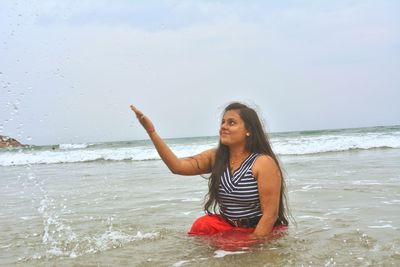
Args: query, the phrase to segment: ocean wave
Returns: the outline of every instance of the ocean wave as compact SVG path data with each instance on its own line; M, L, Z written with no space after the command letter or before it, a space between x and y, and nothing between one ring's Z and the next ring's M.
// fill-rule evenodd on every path
M42 151L32 150L12 151L8 151L0 153L0 166L30 165L37 164L73 163L103 161L136 161L157 160L161 159L153 146L142 146L140 147L134 147L106 149L83 149L59 151L55 150L48 150ZM188 145L186 146L172 146L178 157L183 157L199 153L212 147L212 145Z
M86 144L60 144L59 147L59 149L65 150L72 149L81 149L86 148L90 145Z
M50 152L46 151L41 153L2 153L0 156L0 166L10 166L23 165L44 164L73 163L101 162L102 161L145 161L160 160L160 158L155 150L148 149L150 151L142 151L136 154L132 152L115 151L111 152L107 151L85 151L78 153L72 153ZM278 155L285 156L290 156L316 154L333 152L356 151L379 149L386 149L399 148L397 147L381 146L383 147L358 148L354 148L325 150L321 149L311 149L295 151L291 151L290 153L277 153ZM191 151L194 153L177 151L178 156L183 157L199 153L199 152L203 151L200 147L197 151Z
M273 147L276 153L280 155L300 155L315 154L331 152L339 152L363 150L376 149L396 149L400 148L400 132L393 134L371 133L365 134L325 135L311 137L303 136L296 138L272 140Z
M34 149L6 150L0 152L0 166L25 165L36 164L70 163L104 161L134 161L159 160L160 158L152 144L145 144L139 143L128 143L114 144L107 146L107 144L98 145L80 144L67 144L59 145L66 149ZM395 131L390 133L385 132L353 133L338 134L326 133L318 135L290 135L286 136L272 137L271 141L274 151L279 155L289 156L326 153L331 152L339 152L378 149L400 149L400 131ZM216 141L207 139L201 142L197 141L189 142L188 139L182 139L181 143L175 140L175 143L170 145L172 149L178 157L184 157L194 155L216 146Z

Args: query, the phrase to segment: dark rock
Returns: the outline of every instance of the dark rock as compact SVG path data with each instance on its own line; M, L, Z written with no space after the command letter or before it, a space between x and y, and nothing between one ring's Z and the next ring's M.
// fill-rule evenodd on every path
M11 147L19 147L24 146L21 143L16 140L16 139L5 136L1 136L0 134L0 148Z

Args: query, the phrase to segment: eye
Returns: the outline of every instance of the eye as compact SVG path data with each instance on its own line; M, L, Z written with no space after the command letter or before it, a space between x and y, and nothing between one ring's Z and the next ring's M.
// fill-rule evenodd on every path
M236 124L236 121L232 119L229 119L228 122L229 126L230 124L231 126Z

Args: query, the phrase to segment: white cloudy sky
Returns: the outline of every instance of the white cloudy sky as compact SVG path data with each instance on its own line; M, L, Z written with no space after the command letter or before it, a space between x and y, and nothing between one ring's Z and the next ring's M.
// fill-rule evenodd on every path
M50 1L46 0L0 2L0 134L15 137L24 143L45 144L127 140L147 138L144 131L139 127L129 109L129 104L134 103L153 119L160 134L165 137L217 135L219 114L224 105L233 100L245 101L257 106L266 123L268 130L273 132L316 129L339 128L400 124L400 1L394 0L313 1L309 0L277 1L120 1Z

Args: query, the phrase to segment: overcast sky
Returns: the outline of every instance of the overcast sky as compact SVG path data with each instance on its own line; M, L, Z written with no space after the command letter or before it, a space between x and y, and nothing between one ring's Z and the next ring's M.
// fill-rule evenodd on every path
M308 1L110 1L9 1L0 2L0 134L14 137L24 143L40 144L73 143L146 139L145 131L139 126L129 108L129 104L134 104L152 118L160 134L165 137L176 137L217 135L220 112L229 101L240 100L257 106L271 132L400 124L400 0Z

